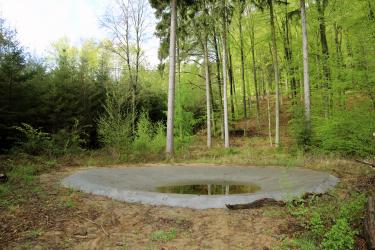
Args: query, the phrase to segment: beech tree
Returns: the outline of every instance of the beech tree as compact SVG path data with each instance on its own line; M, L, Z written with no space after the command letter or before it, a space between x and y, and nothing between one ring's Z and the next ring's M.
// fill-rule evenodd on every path
M310 82L309 77L308 46L307 28L306 25L306 15L305 0L300 0L301 15L302 23L302 43L303 50L304 80L304 92L305 114L305 120L307 133L310 133L311 127L310 96Z

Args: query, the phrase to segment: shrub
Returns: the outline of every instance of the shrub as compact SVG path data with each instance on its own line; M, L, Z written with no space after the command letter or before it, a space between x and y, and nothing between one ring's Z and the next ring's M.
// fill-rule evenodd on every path
M373 137L373 133L375 132L375 112L365 107L359 106L349 110L341 110L337 111L328 118L313 116L312 123L312 131L306 128L304 120L304 112L302 107L297 107L292 110L293 114L293 118L289 124L291 134L295 139L298 145L302 147L306 150L312 149L318 152L332 152L347 156L359 156L364 157L375 154L375 145Z
M375 145L372 133L375 132L375 113L361 108L356 108L350 111L337 112L329 120L321 119L315 124L316 128L317 142L316 146L325 151L330 152L336 152L343 155L360 156L364 157L366 156L375 154Z
M98 124L98 133L100 140L105 146L123 150L129 149L131 142L131 125L130 120L125 118L121 118L115 119L112 117L106 116L108 117L100 117Z
M165 126L161 123L157 123L155 127L155 133L151 143L152 147L152 151L155 153L161 153L164 149L166 142Z
M307 128L305 121L304 115L304 111L303 107L294 107L292 111L293 115L293 119L290 120L289 125L291 133L296 141L298 145L307 150L312 146L313 142L313 132L312 130Z
M121 90L114 88L111 92L107 92L106 100L103 106L104 110L104 114L99 118L98 125L98 133L100 142L105 145L104 146L120 150L121 151L128 150L130 147L132 142L131 119L128 119L127 115L123 111L126 101L126 97Z
M325 226L322 219L321 218L320 214L318 212L314 211L311 216L309 223L309 228L315 239L320 239L324 236L325 230Z
M56 153L58 155L72 154L77 153L83 150L80 146L87 142L86 141L83 137L88 137L86 136L88 135L83 132L83 128L79 126L79 122L76 118L74 124L70 130L63 129L58 131L56 134L52 134L51 136Z
M43 132L39 129L35 129L30 125L23 123L21 127L15 126L14 128L21 132L24 138L20 140L17 144L13 149L13 152L17 153L20 152L30 155L38 156L43 155L50 157L59 156L64 155L68 153L76 153L82 150L80 146L86 141L82 137L82 133L79 127L79 122L77 119L71 130L65 130L67 129L60 130L55 134L51 134Z
M143 112L140 116L137 125L136 135L133 143L133 147L135 151L141 152L143 151L150 152L152 148L152 139L154 134L153 127L152 123L151 123L147 114L147 113Z
M155 125L151 122L147 113L143 112L140 117L137 123L137 129L135 138L133 144L133 148L135 153L139 154L150 153L154 154L161 153L165 146L165 128L162 123L158 123Z
M16 152L19 151L31 155L40 155L42 154L50 151L52 147L52 141L50 135L47 133L45 133L38 129L33 128L30 124L22 123L22 126L15 126L14 128L20 132L21 132L24 137L24 139L19 141L14 149Z
M354 247L354 237L356 233L356 231L352 229L350 225L346 219L341 219L337 220L336 224L332 226L332 228L324 235L324 239L322 243L322 245L323 249L332 250L344 250L353 249Z
M363 210L367 200L366 195L362 194L358 194L356 193L351 195L354 196L351 198L349 202L345 202L340 209L339 213L338 218L345 219L350 223L355 223L361 220L363 216Z

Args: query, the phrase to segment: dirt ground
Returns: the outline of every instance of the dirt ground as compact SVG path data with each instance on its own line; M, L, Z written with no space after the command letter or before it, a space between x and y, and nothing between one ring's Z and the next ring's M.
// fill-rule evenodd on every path
M71 167L45 174L39 177L40 190L35 191L22 206L16 206L7 211L0 211L0 249L252 249L256 250L270 249L279 244L284 238L291 237L302 229L292 217L288 215L286 208L267 207L260 209L235 211L224 209L215 209L199 210L125 203L112 200L108 198L78 192L60 187L58 183L61 179L79 169ZM351 184L360 189L373 185L374 179L363 179L363 175L357 175L341 173L341 188L347 190ZM169 238L158 237L161 229L166 233L175 231L175 235Z

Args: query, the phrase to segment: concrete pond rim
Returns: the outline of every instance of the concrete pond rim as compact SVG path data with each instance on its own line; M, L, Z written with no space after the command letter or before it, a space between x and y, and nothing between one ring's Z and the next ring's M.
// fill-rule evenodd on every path
M210 166L169 166L142 167L91 167L72 174L61 181L62 186L87 193L109 197L116 200L132 203L138 203L154 205L160 205L198 209L219 208L225 208L225 204L246 204L262 198L271 198L277 200L287 200L305 193L324 193L334 188L340 180L336 177L325 172L301 168L279 167ZM243 184L250 183L259 186L260 190L253 193L222 195L205 195L162 193L157 192L156 188L160 186L194 183L226 182Z

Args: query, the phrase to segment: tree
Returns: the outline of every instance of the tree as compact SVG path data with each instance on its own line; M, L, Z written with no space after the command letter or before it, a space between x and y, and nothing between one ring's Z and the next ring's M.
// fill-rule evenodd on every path
M251 20L250 27L250 41L252 60L253 77L254 85L256 100L256 113L257 125L259 126L260 113L259 94L258 84L257 73L257 68L255 56L255 37L254 24L254 20L251 13L250 14L250 22Z
M227 1L223 0L222 7L222 21L223 25L222 30L222 44L223 50L222 54L223 54L222 58L223 62L223 101L224 111L223 109L224 115L224 144L225 148L229 148L230 147L229 138L229 132L228 113L228 109L227 88L227 58L228 60L227 51L227 21L226 2Z
M316 4L318 12L319 30L320 41L321 45L322 58L323 78L324 97L325 117L328 118L330 112L331 102L331 85L330 87L331 74L329 64L329 51L326 32L325 10L326 10L328 4L328 0L316 0Z
M275 78L275 146L278 147L280 143L280 74L278 57L277 42L276 36L275 19L274 6L274 2L279 3L285 3L278 0L252 0L258 8L262 9L267 6L269 10L270 26L271 31L272 49L273 63Z
M304 70L304 91L305 113L305 120L306 132L309 133L311 129L311 115L310 108L311 110L310 103L310 83L309 78L308 47L308 39L307 34L306 19L306 15L305 0L300 0L301 9L302 29L303 58Z
M146 0L117 0L115 5L116 13L112 10L108 10L106 14L101 21L102 26L104 27L112 34L114 46L108 46L109 49L123 59L126 64L129 77L129 84L131 92L132 118L132 127L133 135L135 134L136 120L136 98L139 81L139 73L143 55L141 46L146 35L147 23L147 9Z
M238 15L239 16L238 20L239 28L240 44L240 48L241 66L241 77L242 83L243 101L244 117L247 118L247 111L246 96L246 92L245 73L245 62L243 34L242 21L243 14L245 10L245 3L243 0L239 0L238 3L239 12Z
M176 54L176 43L177 9L177 0L171 0L171 14L170 37L170 41L169 54L170 58L169 63L170 64L169 69L169 76L168 99L168 103L167 124L167 130L166 153L169 154L173 154L174 146L174 112L175 90L175 76Z

